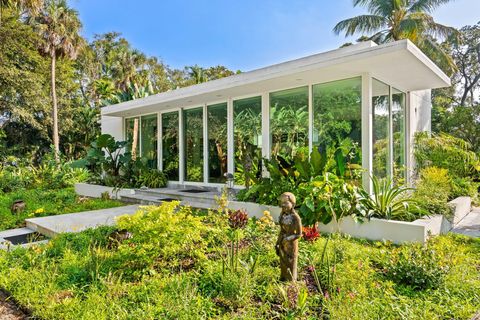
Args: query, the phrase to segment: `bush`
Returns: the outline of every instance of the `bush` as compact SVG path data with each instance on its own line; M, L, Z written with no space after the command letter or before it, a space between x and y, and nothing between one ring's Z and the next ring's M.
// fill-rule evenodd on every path
M11 158L10 161L0 165L0 191L5 192L11 192L22 189L30 189L39 188L49 190L59 189L71 187L76 183L88 180L89 174L87 170L79 168L72 167L71 163L62 161L58 165L51 154L43 159L41 163L36 166L19 162L17 159Z
M154 169L149 169L141 172L137 182L137 186L140 187L144 186L150 188L162 188L166 186L167 184L167 178L165 174L161 171Z
M453 199L458 197L467 196L471 197L474 202L478 201L479 190L480 184L476 182L472 181L472 179L468 178L461 178L457 177L452 179L452 189L451 198Z
M420 205L430 214L441 214L451 219L452 211L447 203L451 196L452 192L452 181L447 171L449 170L435 167L428 167L420 170L420 177L417 181L416 190L414 195Z
M437 252L431 249L427 246L417 245L410 245L393 249L388 258L384 264L383 272L387 278L399 285L410 286L413 290L435 289L439 287L443 284L446 275L448 271L448 267L444 266Z
M479 178L480 170L480 162L477 155L472 151L467 141L445 134L433 135L430 138L427 132L416 133L415 140L415 145L414 154L417 166L417 173L425 168L433 166L441 168L447 169L452 176L457 177L466 177Z

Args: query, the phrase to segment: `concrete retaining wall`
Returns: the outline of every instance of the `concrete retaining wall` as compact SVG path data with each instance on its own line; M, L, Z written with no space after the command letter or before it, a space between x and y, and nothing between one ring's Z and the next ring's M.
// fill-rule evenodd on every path
M76 193L81 196L84 196L94 198L100 198L103 192L108 192L112 199L121 199L122 196L125 196L135 194L135 189L116 189L112 187L108 187L104 186L85 183L77 183L74 188Z

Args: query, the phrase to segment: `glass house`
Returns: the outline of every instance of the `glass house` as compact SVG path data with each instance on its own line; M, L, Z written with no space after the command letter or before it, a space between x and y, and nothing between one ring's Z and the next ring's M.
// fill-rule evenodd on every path
M366 42L278 64L260 69L103 108L101 114L102 132L111 134L118 140L136 141L136 148L141 156L147 158L149 166L165 171L171 184L221 186L225 184L225 173L233 173L235 185L239 187L245 184L242 173L248 170L252 174L262 175L262 158L294 155L300 152L307 154L313 149L348 138L358 146L357 159L364 169L363 184L369 190L369 175L374 174L380 177L391 177L400 181L409 181L409 173L413 167L412 142L415 131L430 131L431 89L450 86L450 79L410 41L403 40L382 45Z

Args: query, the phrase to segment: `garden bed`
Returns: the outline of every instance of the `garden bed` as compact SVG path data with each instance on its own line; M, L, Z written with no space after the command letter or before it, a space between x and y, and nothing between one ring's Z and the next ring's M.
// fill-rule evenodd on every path
M160 207L150 207L135 215L118 219L118 228L127 230L132 236L123 238L111 227L101 227L74 234L61 234L46 245L28 249L20 248L12 252L0 252L0 286L9 291L14 299L32 312L32 316L44 319L194 319L343 319L469 319L477 312L480 301L480 281L478 274L480 242L476 239L450 234L430 239L428 245L410 244L402 246L351 239L338 235L326 236L309 241L299 240L299 281L295 284L279 282L279 265L274 246L278 235L278 226L268 219L257 221L250 219L239 234L240 242L233 261L238 258L238 264L231 264L224 259L229 250L232 237L228 218L221 214L208 214L187 208L178 208L175 204L165 203Z
M124 205L122 202L114 200L97 199L83 198L78 196L72 188L66 188L58 190L45 190L41 189L21 190L8 193L0 194L0 231L25 226L25 219L37 217L42 217L70 213L115 207ZM23 200L25 207L21 212L11 213L11 207L15 200Z
M356 238L364 238L370 240L386 240L399 244L407 242L414 242L425 243L430 235L435 235L444 234L451 230L455 224L459 222L470 211L471 201L469 197L461 197L451 201L449 204L453 207L454 211L453 223L441 215L435 215L423 217L412 222L399 221L373 218L367 221L360 222L356 221L350 216L344 217L339 224L332 222L326 225L319 223L318 227L320 231L325 233L340 232ZM250 217L254 217L261 218L263 211L270 211L273 218L277 221L281 211L280 207L257 204L251 202L229 201L229 209L242 209L246 210Z

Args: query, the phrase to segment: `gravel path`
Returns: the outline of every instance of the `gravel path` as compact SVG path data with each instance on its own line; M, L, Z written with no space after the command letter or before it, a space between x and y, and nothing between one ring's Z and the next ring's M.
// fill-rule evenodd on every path
M25 320L30 318L13 302L14 301L9 300L5 293L0 290L0 320Z

